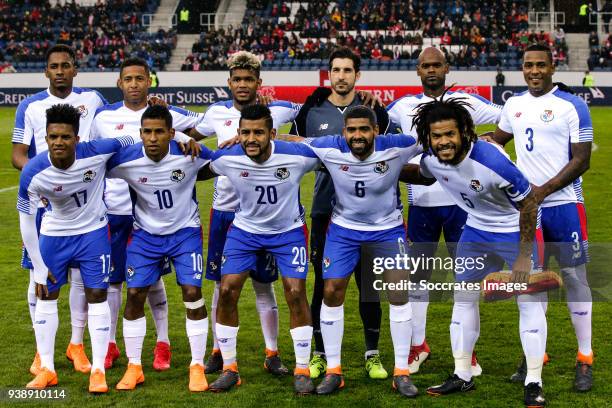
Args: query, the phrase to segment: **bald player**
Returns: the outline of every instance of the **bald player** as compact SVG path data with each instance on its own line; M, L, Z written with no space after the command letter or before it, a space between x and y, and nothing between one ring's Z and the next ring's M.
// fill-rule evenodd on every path
M442 189L438 182L430 186L407 184L409 206L407 234L409 241L417 244L412 249L419 252L414 255L429 257L435 254L441 234L443 233L450 256L455 256L455 248L465 224L467 215ZM390 120L401 127L401 132L409 135L414 133L412 126L412 118L419 106L441 96L446 88L446 77L449 72L449 65L442 51L434 47L428 47L423 50L418 58L417 71L423 87L423 93L415 95L407 95L391 103L387 108ZM420 365L429 357L430 349L426 341L426 319L430 293L426 290L411 291L413 333L409 365L411 374L418 372ZM500 119L501 107L476 94L449 91L444 98L465 98L472 109L468 109L475 125L486 124L496 124ZM415 281L430 278L431 270L421 270L414 275ZM473 375L480 375L481 371L474 354L472 361ZM421 157L417 157L412 163L418 163Z

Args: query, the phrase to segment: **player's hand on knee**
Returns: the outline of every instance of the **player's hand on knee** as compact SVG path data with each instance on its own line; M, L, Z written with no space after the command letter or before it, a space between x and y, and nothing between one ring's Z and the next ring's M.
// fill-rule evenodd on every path
M35 287L35 292L36 296L40 299L43 299L43 297L47 297L49 295L48 288L46 284L43 284L37 283ZM49 271L48 270L48 274L47 279L53 283L54 284L58 283L54 275Z

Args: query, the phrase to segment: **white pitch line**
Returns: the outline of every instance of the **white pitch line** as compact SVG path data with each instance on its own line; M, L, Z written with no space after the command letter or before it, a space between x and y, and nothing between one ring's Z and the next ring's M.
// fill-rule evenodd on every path
M598 145L594 143L592 145L592 152L594 152L598 150Z
M5 188L0 189L0 193L2 193L10 191L17 189L18 189L19 186L17 185L15 186L13 186Z

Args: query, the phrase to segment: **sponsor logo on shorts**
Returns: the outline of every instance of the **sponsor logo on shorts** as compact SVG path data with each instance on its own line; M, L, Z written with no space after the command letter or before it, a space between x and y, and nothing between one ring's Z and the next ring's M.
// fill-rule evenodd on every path
M328 125L329 127L328 123L322 123L319 128L319 130L324 130L328 129Z
M305 271L305 267L303 266L300 266L296 267L296 272L299 273L303 273Z
M385 162L387 161L381 161L376 163L374 168L374 172L380 174L385 174L389 169L389 165Z
M94 179L96 175L96 172L92 170L87 170L83 175L83 182L92 182Z
M216 271L218 267L216 262L212 261L210 263L209 261L209 266L212 271Z
M277 168L277 169L275 173L275 177L280 180L284 180L288 178L290 176L290 172L287 168L283 167L281 168Z
M483 190L483 186L481 185L480 181L476 179L472 179L470 182L470 189L471 189L476 192L480 192Z
M171 176L171 180L174 182L180 182L184 179L185 175L185 172L181 169L176 169L172 171Z

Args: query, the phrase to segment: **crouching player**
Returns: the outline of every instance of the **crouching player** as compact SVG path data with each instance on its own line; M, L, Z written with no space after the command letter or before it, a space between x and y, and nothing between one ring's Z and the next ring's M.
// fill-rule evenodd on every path
M88 325L91 339L93 360L90 377L89 391L95 393L107 392L108 388L105 380L104 361L109 341L110 312L107 297L110 263L110 246L105 204L103 200L104 182L107 161L124 145L135 143L131 136L87 143L78 143L80 112L72 106L65 104L53 106L46 111L46 140L49 151L39 154L26 164L20 178L17 208L20 213L20 227L23 241L33 263L38 301L36 305L34 327L38 352L41 359L41 369L33 380L27 384L26 388L41 389L58 384L58 380L54 365L55 338L58 327L58 300L60 288L67 282L67 271L71 263L79 263L88 305ZM39 237L35 229L37 206L42 197L49 202L43 219Z
M444 94L440 99L421 105L413 120L419 140L427 154L421 159L421 173L427 178L435 178L442 187L469 216L457 247L457 258L480 260L470 269L466 261L464 271L456 271L455 277L458 282L480 282L490 272L502 270L505 263L512 268L512 282L527 284L532 267L532 253L537 211L535 198L528 181L501 149L492 144L477 140L472 119L467 109L471 106L460 99L443 100ZM455 372L443 384L428 388L429 395L439 395L472 390L475 385L472 379L471 360L473 349L479 334L479 291L456 290L450 332L452 350L455 361ZM524 401L527 407L544 406L541 375L546 343L547 327L541 294L527 295L517 296L520 318L520 337L528 368L525 383Z
M262 250L274 256L281 274L285 296L290 312L290 325L296 359L296 367L294 371L294 387L297 394L308 394L314 391L309 369L312 326L310 310L307 302L305 281L308 270L306 230L299 201L299 186L303 175L319 166L319 160L308 146L272 140L276 135L270 110L261 104L242 107L238 131L240 145L214 152L210 166L202 169L200 180L225 175L234 187L239 201L239 209L228 232L223 252L216 326L216 332L224 364L222 374L210 387L211 391L226 391L241 383L236 360L236 343L239 326L237 305L242 288L251 271L256 270L257 256Z
M153 106L146 109L142 116L140 133L142 142L121 151L108 164L108 176L125 180L130 188L134 210L134 229L127 248L127 281L128 293L123 323L123 332L126 354L129 360L127 371L117 385L117 390L131 390L144 381L141 356L146 327L144 307L149 287L157 282L161 275L165 257L169 258L174 265L186 309L186 329L190 345L192 358L189 373L189 391L207 391L208 386L204 371L204 359L208 327L207 313L201 291L202 271L202 235L195 191L195 184L198 170L208 162L211 152L205 148L194 160L184 156L177 142L173 140L175 132L172 126L172 116L167 108L160 106Z

